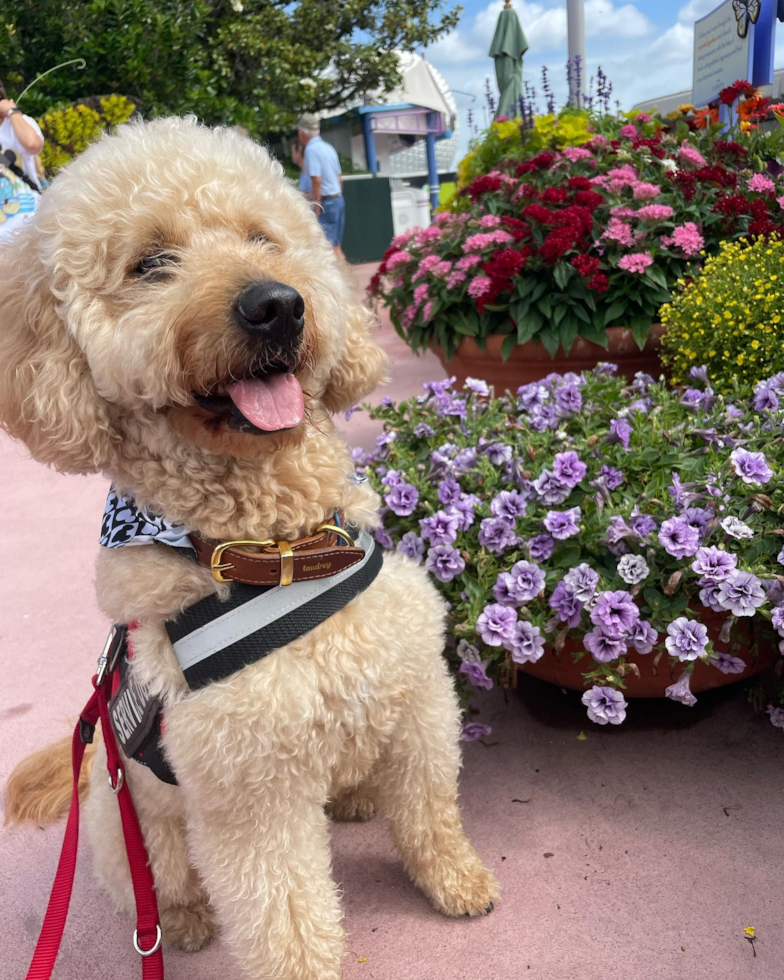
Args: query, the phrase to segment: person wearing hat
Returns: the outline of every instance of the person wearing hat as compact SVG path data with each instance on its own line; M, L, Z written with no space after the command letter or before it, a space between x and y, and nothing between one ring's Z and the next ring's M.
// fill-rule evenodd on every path
M318 219L330 243L338 254L342 254L341 249L345 225L345 201L342 193L343 179L338 154L332 146L320 137L320 123L317 115L306 113L298 121L298 140L304 148L304 158L303 175L310 180L310 196L318 206Z

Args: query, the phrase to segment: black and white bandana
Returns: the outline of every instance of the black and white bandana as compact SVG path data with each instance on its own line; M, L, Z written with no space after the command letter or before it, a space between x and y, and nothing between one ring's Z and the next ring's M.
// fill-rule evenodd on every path
M120 495L113 487L109 492L103 515L100 542L102 546L112 548L130 545L148 544L155 541L174 547L194 550L185 527L168 521L163 517L138 506L133 497Z

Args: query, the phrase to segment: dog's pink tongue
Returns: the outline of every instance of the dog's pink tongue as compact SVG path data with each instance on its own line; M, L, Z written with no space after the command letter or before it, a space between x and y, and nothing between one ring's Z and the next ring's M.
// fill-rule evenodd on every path
M292 374L280 372L261 379L253 379L236 383L227 387L228 395L245 418L258 428L268 432L296 426L302 421L304 414L304 400L302 390L298 381Z

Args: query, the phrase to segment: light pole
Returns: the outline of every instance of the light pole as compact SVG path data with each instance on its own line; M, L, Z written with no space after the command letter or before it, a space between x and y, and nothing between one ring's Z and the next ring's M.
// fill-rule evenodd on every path
M571 80L569 98L570 104L580 106L582 99L582 95L578 81L578 75L584 76L586 68L584 0L567 0L568 57L572 66L570 76ZM579 65L579 72L574 69Z

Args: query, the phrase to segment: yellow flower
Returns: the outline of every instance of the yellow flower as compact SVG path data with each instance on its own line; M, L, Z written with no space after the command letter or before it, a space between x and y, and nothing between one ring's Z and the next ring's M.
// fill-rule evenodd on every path
M678 111L684 114L691 112L695 112L696 110L695 106L687 103L688 104L683 104L678 106Z
M756 938L756 932L755 927L749 926L744 929L745 935L750 938Z

